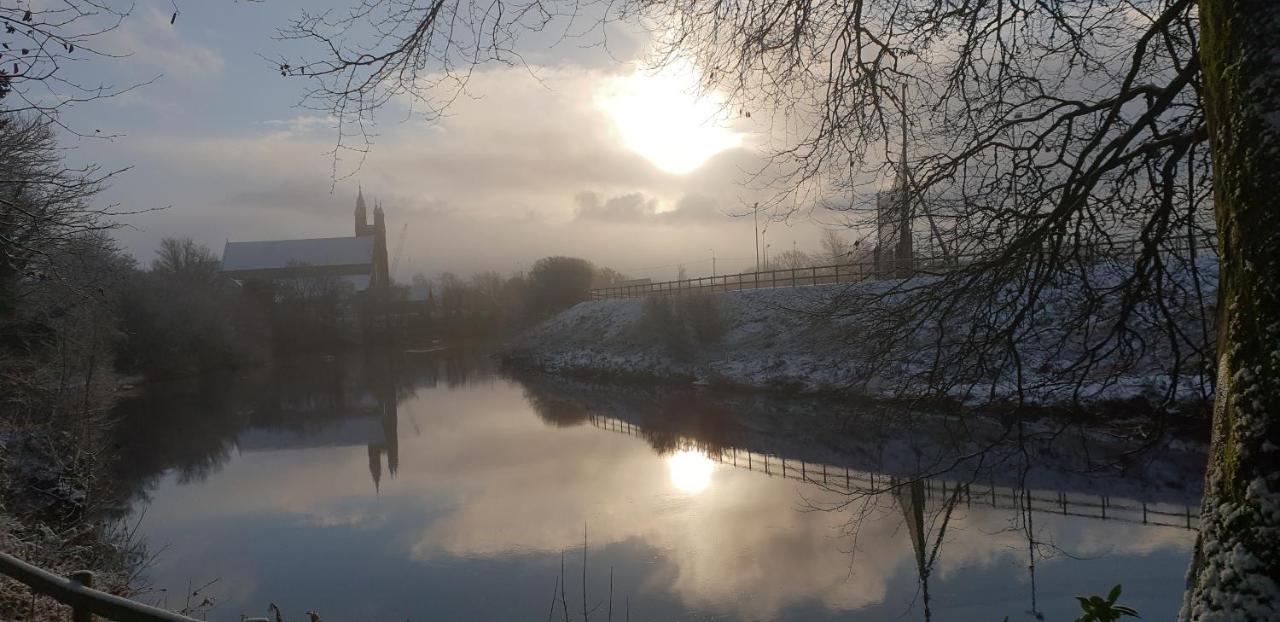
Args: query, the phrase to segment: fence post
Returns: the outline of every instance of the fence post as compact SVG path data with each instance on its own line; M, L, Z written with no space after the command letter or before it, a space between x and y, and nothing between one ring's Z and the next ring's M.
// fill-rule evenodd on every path
M72 573L69 577L70 581L79 586L87 588L92 588L93 584L93 572L85 570L81 570ZM80 606L73 606L72 622L91 622L93 618L92 613L87 609Z
M834 281L835 285L840 283L839 276L839 264L834 265Z
M796 269L792 267L791 272L791 284L793 287L796 286Z
M817 281L817 268L815 265L812 269L812 279L811 277L812 283L810 284L814 285L818 284Z

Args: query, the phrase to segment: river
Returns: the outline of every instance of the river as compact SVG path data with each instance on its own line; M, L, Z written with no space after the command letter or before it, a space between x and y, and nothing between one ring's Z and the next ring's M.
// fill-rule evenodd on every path
M955 418L878 406L640 385L618 385L499 373L481 349L301 361L269 371L156 386L121 405L118 448L124 458L115 477L131 501L128 518L153 555L142 600L224 621L265 615L273 602L292 620L314 610L325 620L504 620L572 617L600 620L975 620L1074 619L1076 594L1104 594L1117 582L1125 586L1121 600L1149 619L1170 619L1176 613L1192 544L1204 457L1200 443L1176 441L1158 451L1132 452L1128 445L1069 424Z

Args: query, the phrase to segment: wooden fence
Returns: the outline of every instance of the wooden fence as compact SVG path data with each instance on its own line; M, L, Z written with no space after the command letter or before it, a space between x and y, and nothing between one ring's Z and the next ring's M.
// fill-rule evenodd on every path
M590 300L645 297L656 295L681 295L845 283L907 277L919 274L941 274L978 260L981 255L963 255L947 257L915 257L910 260L886 260L808 267L776 269L661 282L639 283L591 289ZM1112 260L1135 257L1143 252L1139 240L1126 240L1086 253L1094 261ZM1214 253L1216 248L1210 243L1189 244L1161 249L1161 254L1174 254L1189 258L1191 251Z
M745 273L720 275L671 281L632 284L592 289L589 296L593 300L621 298L637 298L656 295L681 295L828 284L848 283L900 277L922 273L939 273L947 269L949 265L934 258L918 258L911 261L910 265L894 266L889 262L866 262L797 268L779 269Z

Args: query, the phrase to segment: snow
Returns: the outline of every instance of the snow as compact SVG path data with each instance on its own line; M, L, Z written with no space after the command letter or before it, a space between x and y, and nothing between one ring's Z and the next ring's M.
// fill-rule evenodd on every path
M1143 340L1152 345L1139 356L1103 358L1088 375L1068 378L1060 370L1081 353L1078 336L1064 335L1055 325L1060 315L1079 311L1069 291L1050 291L1043 296L1036 324L1027 329L1018 354L1024 363L1020 380L1008 369L997 370L978 380L971 377L939 383L928 377L940 331L921 329L886 353L868 331L873 314L883 314L884 309L850 309L849 301L870 293L890 292L903 281L870 282L753 290L713 294L726 327L722 341L707 347L694 347L687 357L672 356L644 320L644 299L620 299L583 302L510 342L503 357L517 366L564 374L643 378L759 389L784 389L805 392L833 392L878 398L896 398L944 395L970 404L1013 398L1022 386L1023 401L1048 405L1143 398L1158 403L1168 394L1178 401L1202 398L1209 382L1200 369L1183 369L1174 382L1168 349L1158 345L1162 338L1153 319ZM963 334L991 318L961 315L945 326L947 334ZM1204 299L1212 301L1216 292L1216 263L1200 267ZM1202 319L1190 313L1175 318L1185 335L1200 335ZM1094 276L1097 281L1120 278L1100 272ZM917 285L936 276L911 279ZM1100 326L1109 318L1097 318Z

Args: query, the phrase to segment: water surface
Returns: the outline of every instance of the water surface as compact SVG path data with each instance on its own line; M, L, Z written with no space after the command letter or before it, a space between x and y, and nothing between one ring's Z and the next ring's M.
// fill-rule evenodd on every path
M584 529L586 541L586 605L591 619L645 620L1074 619L1075 596L1124 584L1124 600L1149 619L1169 619L1175 614L1194 535L1203 454L1182 448L1129 456L1125 446L1046 421L1024 426L817 401L709 393L670 387L592 384L537 376L507 377L494 372L483 351L451 351L302 362L271 371L160 388L122 407L121 450L129 457L117 479L137 492L132 513L157 559L147 572L150 601L181 608L189 587L208 584L212 621L260 615L274 602L293 620L313 609L327 620L491 620L546 618L564 566L565 601L573 618L582 619ZM556 596L554 619L564 619Z

